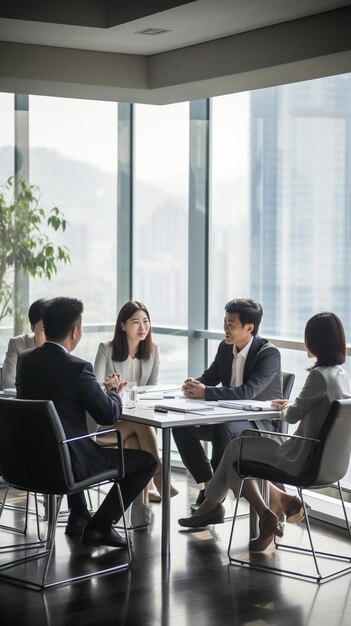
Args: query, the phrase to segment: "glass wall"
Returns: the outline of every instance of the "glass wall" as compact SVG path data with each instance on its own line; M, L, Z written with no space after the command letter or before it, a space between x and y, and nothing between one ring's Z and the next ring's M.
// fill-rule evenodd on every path
M14 108L14 94L8 94L0 93L0 185L2 186L10 176L14 176L14 143L15 139ZM2 332L0 335L0 365L1 365L8 341L12 334L9 331L9 334ZM12 325L12 318L6 315L0 322L1 326Z
M350 227L351 177L349 165L351 146L351 75L348 74L228 96L213 99L212 202L212 242L210 264L210 326L216 329L223 316L223 305L229 298L250 296L261 302L264 310L262 328L266 334L302 340L305 321L318 310L331 309L341 316L350 338L351 330L350 268L351 262Z
M14 134L15 130L14 123L14 95L10 94L0 93L0 184L2 185L7 179L9 177L14 175Z
M133 297L146 303L154 324L172 326L187 326L188 294L187 290L188 244L188 196L189 162L189 103L161 106L135 105L135 179L134 202L134 255Z
M117 185L117 105L113 103L31 96L29 104L30 181L40 187L42 203L45 208L57 206L62 210L69 222L66 232L56 238L70 249L72 265L60 266L58 273L51 281L30 281L30 299L60 295L80 298L85 304L84 323L114 322L116 315L116 280Z
M318 310L332 309L343 319L349 341L351 336L351 172L349 166L351 150L351 74L223 96L211 99L209 176L205 167L203 197L209 197L209 227L205 245L196 231L189 238L189 180L193 165L196 146L189 150L189 102L164 106L133 105L130 179L132 203L132 276L124 277L132 298L143 300L149 309L153 326L166 326L168 334L156 333L161 355L160 382L179 382L187 375L188 347L194 350L195 339L176 335L178 327L188 329L188 311L206 310L209 330L222 329L225 302L234 297L252 297L263 303L262 335L302 340L306 320ZM65 234L57 238L71 250L72 266L63 267L51 282L30 280L30 298L63 294L80 297L85 303L85 322L94 325L84 336L77 353L93 361L98 342L110 338L113 332L99 331L97 324L114 325L117 309L117 103L112 103L31 96L29 102L30 182L40 185L43 207L59 206L71 224ZM14 95L0 94L0 177L3 182L14 169ZM188 250L208 249L209 253L199 270L206 291L206 302L198 302L188 286ZM296 373L295 393L302 385L309 362L302 351L282 350L283 369ZM197 351L199 375L212 359L219 341L208 341L206 364ZM190 209L207 215L206 202Z
M212 99L212 127L211 182L210 246L209 301L209 328L216 329L223 328L224 304L235 297L250 297L250 265L249 261L250 239L250 204L249 200L250 156L249 144L250 140L250 118L249 114L250 96L247 92L220 97Z

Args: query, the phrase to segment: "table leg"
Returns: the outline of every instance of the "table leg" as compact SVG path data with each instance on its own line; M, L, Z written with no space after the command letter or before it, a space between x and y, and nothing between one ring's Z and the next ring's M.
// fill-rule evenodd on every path
M162 503L161 542L161 552L162 556L169 555L170 551L170 486L171 482L170 461L170 428L164 428L162 431Z

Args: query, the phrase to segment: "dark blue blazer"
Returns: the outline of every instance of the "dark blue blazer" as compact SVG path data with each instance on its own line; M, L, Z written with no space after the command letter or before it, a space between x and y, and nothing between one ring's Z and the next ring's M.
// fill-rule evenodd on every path
M88 433L86 419L86 411L100 424L110 426L122 415L122 405L120 396L114 391L104 392L94 376L92 364L68 353L57 345L46 342L42 347L23 352L18 359L16 380L17 394L18 398L52 400L60 417L67 439ZM69 444L72 464L76 479L81 479L110 467L110 461L104 450L92 440L88 439L75 443Z

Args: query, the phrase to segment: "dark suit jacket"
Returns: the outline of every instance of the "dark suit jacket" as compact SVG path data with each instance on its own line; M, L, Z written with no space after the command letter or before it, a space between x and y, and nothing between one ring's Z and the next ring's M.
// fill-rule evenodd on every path
M18 359L16 382L18 398L52 400L60 417L67 439L88 433L86 422L86 410L100 424L110 426L121 416L122 406L120 397L115 391L104 392L94 376L92 364L68 353L57 345L46 342L42 347L23 352ZM76 479L82 479L96 472L102 471L110 466L108 455L93 441L89 439L75 443L69 444L73 469Z
M280 353L276 347L267 340L256 335L253 340L245 362L242 385L238 387L229 387L232 370L233 346L226 344L224 339L219 345L214 361L198 380L205 385L205 400L237 400L246 399L269 400L282 398L282 381ZM256 425L263 430L268 426L266 421L257 420ZM216 387L220 382L222 386Z

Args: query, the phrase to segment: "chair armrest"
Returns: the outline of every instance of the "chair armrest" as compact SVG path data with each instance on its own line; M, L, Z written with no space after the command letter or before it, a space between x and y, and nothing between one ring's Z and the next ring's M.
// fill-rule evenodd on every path
M87 439L91 439L92 437L101 435L112 432L115 432L117 436L117 445L118 459L121 471L121 477L123 477L125 473L124 458L122 442L121 434L118 428L112 427L113 428L106 429L72 438L63 440L61 443L65 443L78 442Z
M264 434L282 437L298 439L315 442L315 443L319 443L320 440L318 439L301 436L296 435L287 433L277 433L273 431L269 431L257 430L256 433L259 434ZM254 430L247 429L242 432L240 439L244 438L245 433L249 433L252 437L253 431Z
M100 430L95 432L84 435L79 436L72 438L63 440L62 443L69 443L75 441L77 441L90 438L104 434L112 432L115 432L120 434L117 428L111 428L104 430ZM118 439L118 435L117 433L117 437Z

